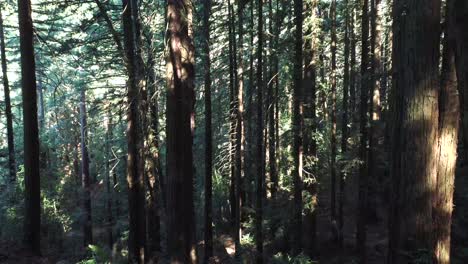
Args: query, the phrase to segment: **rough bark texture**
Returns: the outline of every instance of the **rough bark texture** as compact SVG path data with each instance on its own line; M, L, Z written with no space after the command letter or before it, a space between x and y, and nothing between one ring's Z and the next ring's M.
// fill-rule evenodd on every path
M462 136L464 148L465 161L468 161L468 2L463 0L455 0L453 4L454 6L453 14L454 18L454 26L453 24L454 31L456 54L455 58L456 62L456 68L458 80L458 85L460 96L461 111L463 136Z
M303 163L303 104L302 106L303 98L302 84L303 72L302 61L303 63L302 53L303 35L302 31L303 23L303 0L294 0L294 21L296 28L294 35L294 68L293 105L293 113L292 117L293 135L293 151L292 155L294 160L293 176L294 194L294 225L293 235L294 243L292 248L295 255L299 254L302 250L302 185Z
M210 21L209 21L211 13L211 0L205 0L203 3L203 28L204 40L203 45L204 67L204 82L205 104L205 198L204 224L205 230L204 234L205 244L204 262L208 263L210 258L213 256L213 228L212 205L212 174L213 170L212 151L212 117L211 94L211 71L210 48Z
M450 264L450 247L451 229L453 206L453 197L455 181L455 173L457 157L458 131L460 114L459 101L457 87L457 78L455 64L455 39L453 27L454 23L454 1L452 0L447 2L446 13L446 23L441 78L441 89L439 95L439 152L437 172L436 190L434 202L434 219L435 253L434 263L441 264Z
M404 263L411 262L407 256L425 250L433 255L433 238L433 196L436 191L437 163L439 156L438 142L439 118L438 101L439 85L439 58L440 38L439 34L441 1L410 0L406 1L398 0L394 2L393 53L393 111L395 115L393 122L392 157L391 167L393 180L392 201L392 210L390 214L390 234L389 263Z
M167 18L168 24L167 37L168 41L167 76L168 87L167 96L167 177L168 181L167 188L167 197L168 251L171 263L196 263L195 240L195 226L193 196L194 187L193 164L193 155L192 150L194 127L194 104L195 100L194 83L194 48L191 33L191 21L192 11L191 0L168 0Z
M2 74L4 93L5 112L6 120L7 131L8 151L9 165L10 181L15 183L16 179L16 172L15 149L14 142L13 119L11 107L10 90L8 76L6 56L6 49L4 31L3 19L1 10L2 8L0 4L0 52L1 60Z
M82 201L83 211L82 220L83 226L84 248L93 243L92 228L91 206L90 187L90 179L89 158L87 144L87 122L86 101L85 88L81 87L80 106L80 115L81 151L81 177L83 193Z
M41 205L40 190L39 146L39 140L37 110L36 76L35 69L35 60L33 40L33 25L31 15L31 4L30 0L18 1L19 24L20 38L21 66L21 76L23 107L24 139L24 168L25 190L24 240L25 246L34 253L40 255L40 225L41 221L40 212Z
M111 168L111 158L112 156L111 141L113 137L113 125L112 114L109 106L107 113L106 133L105 154L106 159L105 163L106 173L105 177L106 193L106 224L107 240L109 248L112 249L114 241L113 234L113 226L114 222L112 212L112 197L113 199L111 184L111 176L113 172L113 168Z
M142 117L140 112L141 108L142 92L145 86L145 82L143 76L143 62L141 56L141 47L140 30L137 1L135 0L123 0L123 20L125 52L127 62L128 84L127 101L128 99L127 122L127 141L128 145L127 164L127 183L129 190L128 196L129 206L129 262L134 263L145 263L146 234L145 213L144 168L144 156L143 133L141 121Z

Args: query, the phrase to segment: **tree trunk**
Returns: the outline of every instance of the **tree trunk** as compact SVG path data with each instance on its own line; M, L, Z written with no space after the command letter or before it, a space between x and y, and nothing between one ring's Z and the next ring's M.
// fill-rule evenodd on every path
M113 172L113 167L111 170L111 160L112 156L111 143L113 136L113 122L111 110L109 104L107 112L106 136L106 140L105 147L106 147L105 154L106 159L105 163L106 173L105 179L107 200L106 203L106 229L109 248L112 250L114 241L113 236L113 226L114 222L112 212L112 197L111 180L111 176Z
M10 182L16 182L16 172L15 149L14 142L13 119L11 107L10 90L8 77L7 70L6 51L5 42L4 29L1 6L0 7L0 51L2 68L3 82L4 91L5 111L7 130L8 151L9 165Z
M145 211L144 170L144 155L143 132L141 121L141 92L144 90L145 84L143 77L143 61L141 55L141 44L140 29L137 0L123 0L123 16L124 38L127 71L129 79L127 83L128 87L127 98L128 102L127 119L127 141L128 145L127 164L127 182L129 190L128 194L129 210L129 262L134 263L145 263L146 234Z
M336 0L332 0L330 9L332 25L331 26L331 74L330 72L331 85L331 138L330 142L331 146L331 161L330 165L331 169L331 218L332 222L336 221L336 165L337 145L336 132L337 128L336 99L336 52L337 48L336 23Z
M204 236L205 242L205 246L204 263L209 263L210 258L213 256L213 227L212 204L212 177L213 169L212 138L212 117L211 94L211 71L210 48L210 21L209 21L211 13L211 0L207 0L203 2L203 26L204 40L203 45L204 67L204 78L205 108L205 198L205 220L204 224L205 230Z
M89 158L87 144L87 128L87 122L86 101L85 88L81 86L80 105L80 118L81 148L81 176L83 192L83 218L82 222L83 224L84 246L86 247L93 243L92 228L91 206L90 187L90 181Z
M294 72L293 101L293 113L292 117L293 137L293 153L292 153L294 161L293 180L294 188L294 225L293 237L294 241L293 248L293 254L296 255L302 251L302 184L303 162L303 135L302 130L303 126L302 83L303 73L302 60L302 47L303 41L302 37L303 17L303 0L294 0L294 13L296 30L294 34Z
M349 59L350 49L349 26L350 21L349 11L346 11L345 19L344 54L344 72L343 87L342 112L342 117L341 132L342 136L341 141L341 150L342 156L346 156L347 152L348 128L348 119L349 107L348 109L349 91L350 68ZM344 216L345 188L345 183L346 173L343 169L340 173L339 194L338 222L339 236L339 245L341 250L343 250L343 238ZM346 9L349 9L348 0L346 0L345 5Z
M434 263L441 264L450 264L450 250L453 204L453 197L455 181L455 174L457 157L458 131L460 114L459 101L457 89L457 80L455 64L455 50L454 21L455 17L454 12L454 0L447 1L446 12L446 22L441 79L441 89L439 95L439 152L437 172L436 190L434 202L434 219L435 251L435 256Z
M458 87L460 96L462 128L463 134L462 136L464 148L464 158L465 162L468 161L468 18L468 2L461 0L456 0L454 3L454 11L455 20L454 31L456 42L456 57L455 55L458 81Z
M161 192L161 183L162 173L160 161L160 157L159 142L158 138L159 134L159 117L158 94L156 82L155 64L155 60L152 47L153 45L151 36L145 35L147 40L149 49L148 53L147 72L147 84L146 82L147 91L145 100L146 104L145 111L149 111L145 115L146 124L143 127L146 133L145 152L146 185L148 190L149 196L147 199L147 207L146 224L148 236L147 239L148 258L151 259L155 257L155 253L161 251L161 231L160 222L161 218L160 213L163 203Z
M35 67L35 59L33 41L33 25L31 15L31 4L30 0L18 1L19 28L20 34L21 70L21 75L23 106L24 140L24 169L25 191L24 239L25 246L35 254L40 256L40 240L41 208L40 185L39 150L39 140L37 110L36 78Z
M240 242L242 238L242 228L241 224L242 214L242 205L243 201L242 196L242 186L244 170L244 147L245 143L244 130L244 114L243 91L244 87L243 66L243 20L244 15L243 14L244 4L239 2L238 5L238 30L239 42L238 49L235 48L234 52L237 56L236 65L237 63L237 87L236 94L237 98L236 103L236 130L235 167L235 179L236 191L235 189L236 203L235 205L237 214L236 213L235 229L235 233L234 237L236 245L236 257L240 257Z
M433 201L436 184L439 153L438 139L439 125L438 95L439 91L439 60L440 38L439 33L441 1L431 1L415 0L403 1L399 0L394 3L393 48L393 111L395 115L393 121L392 160L393 193L390 220L389 263L403 263L412 262L407 256L425 249L430 254L434 254Z
M255 228L255 235L257 255L256 260L257 264L263 263L263 232L262 228L263 214L263 201L265 164L263 150L264 149L263 140L264 135L263 132L264 128L263 119L263 49L263 0L258 0L258 27L257 36L258 40L257 61L257 111L257 143L256 160L257 164L256 166L257 170L256 191L256 205Z
M361 66L361 78L360 105L360 138L359 155L361 162L359 169L359 196L358 205L357 228L357 234L356 239L360 263L365 264L367 260L366 255L366 225L368 184L367 165L367 156L368 152L367 148L368 134L368 120L367 116L368 112L368 98L369 90L368 81L369 75L368 71L369 61L369 44L368 40L369 30L369 25L368 8L369 0L361 0L362 6L362 30L361 39L362 43Z
M194 48L191 33L191 23L192 11L191 0L168 0L167 18L168 24L167 37L168 41L167 76L168 87L167 96L167 118L166 122L167 132L167 195L168 251L171 263L196 263L196 255L194 205L194 188L193 155L192 150L194 126L194 105L195 101L194 80Z
M351 0L351 4L349 28L350 48L350 65L349 88L350 96L349 101L349 105L351 116L351 120L354 128L357 123L357 99L356 92L357 94L356 85L356 77L357 73L356 68L356 53L357 39L355 31L356 11L356 0Z

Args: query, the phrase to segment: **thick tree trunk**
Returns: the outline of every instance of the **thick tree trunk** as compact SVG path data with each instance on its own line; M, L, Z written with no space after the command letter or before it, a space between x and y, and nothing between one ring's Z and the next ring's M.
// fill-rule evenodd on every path
M263 257L263 232L262 228L263 214L263 200L265 171L264 150L264 141L263 106L263 31L263 0L258 0L258 27L257 36L258 40L256 77L257 81L257 127L256 136L257 140L256 161L257 165L256 166L256 205L255 228L256 251L257 249L256 263L260 264L264 262Z
M194 112L195 95L194 86L194 48L191 33L191 23L192 11L191 0L168 0L167 18L168 24L167 37L168 41L167 76L168 87L167 96L167 118L166 122L167 132L167 217L168 251L171 263L196 263L195 223L194 212L194 187L193 156L192 149L195 117Z
M18 1L19 26L20 36L21 71L23 107L24 139L24 169L25 191L24 239L26 247L34 253L40 255L40 229L41 217L40 179L39 156L39 140L37 110L36 78L35 67L35 60L33 40L33 25L31 15L31 4L30 0Z
M83 200L83 218L82 222L83 224L84 246L86 247L93 243L92 228L91 206L90 187L90 179L89 158L87 144L87 128L88 130L87 123L86 100L86 92L84 87L81 88L80 103L80 118L81 148L81 177L83 193L82 202Z
M209 260L213 255L213 232L212 199L212 177L213 169L212 138L212 121L211 86L211 71L210 48L210 21L209 21L211 13L211 0L207 0L203 2L203 26L204 40L203 45L204 67L204 82L205 104L205 198L204 224L205 230L204 234L205 244L204 262L209 264Z
M296 30L294 34L294 69L293 104L292 127L293 125L293 153L292 153L294 161L293 177L294 193L294 228L293 235L294 243L292 248L294 256L298 254L302 251L302 185L303 163L303 104L303 96L302 87L303 69L302 65L303 60L302 55L303 33L302 35L303 19L303 0L294 0L294 14Z
M457 157L458 133L460 113L455 62L455 48L454 23L455 19L454 10L454 0L447 1L446 12L446 24L444 43L443 58L441 76L441 86L439 102L439 152L437 172L436 190L434 202L434 218L435 254L434 263L441 264L450 264L450 250L453 203L453 197L455 181L455 173Z
M356 11L356 0L351 0L351 4L349 28L350 48L350 67L349 86L349 90L350 94L349 103L350 112L351 116L352 125L353 129L357 123L357 101L356 78L357 74L356 67L356 53L357 39L355 31Z
M439 67L440 31L435 29L440 28L440 17L441 1L410 0L406 1L396 0L394 4L393 47L393 111L394 115L393 125L392 154L392 168L393 185L392 210L390 214L390 226L389 263L409 263L408 255L423 250L433 254L434 250L433 207L433 199L436 188L437 171L439 155L438 137L439 131Z
M468 2L461 0L455 0L454 5L454 13L455 19L454 31L456 43L456 56L455 56L460 97L461 110L462 130L463 134L462 136L464 148L464 158L465 162L468 161Z
M367 204L368 189L369 185L367 166L368 151L367 147L368 135L368 120L367 116L368 112L369 76L368 68L369 64L369 43L368 39L369 33L369 21L368 10L369 0L361 0L362 10L362 18L361 23L362 27L361 42L362 40L361 69L361 76L360 107L360 113L359 117L360 127L360 138L359 155L361 162L359 169L359 198L358 205L357 228L357 233L356 240L360 263L365 264L367 260L366 255L366 226Z
M137 0L123 0L123 11L124 42L126 57L126 62L128 77L128 87L127 98L128 102L127 119L127 141L128 145L127 164L127 182L129 190L128 194L129 208L129 262L136 263L145 263L146 234L145 211L144 168L144 155L143 132L141 121L141 94L145 86L143 75L143 61L141 55L141 44L140 29Z
M3 84L4 91L5 111L7 130L8 151L10 182L16 182L16 170L15 149L14 142L13 119L11 107L10 92L7 67L6 52L5 41L3 20L1 6L0 7L0 49L1 61Z

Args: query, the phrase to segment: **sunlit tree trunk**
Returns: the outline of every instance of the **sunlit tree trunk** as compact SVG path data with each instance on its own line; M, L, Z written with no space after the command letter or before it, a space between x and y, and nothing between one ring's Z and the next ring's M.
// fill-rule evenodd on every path
M167 81L168 85L167 98L167 117L166 121L167 143L167 218L168 252L171 263L196 263L195 223L194 212L194 187L193 156L192 149L195 117L194 112L195 95L194 86L194 49L191 30L192 24L192 5L190 0L168 0L167 17L168 24L167 39L168 50L167 65Z
M2 74L4 93L5 112L6 120L7 132L8 150L10 182L16 182L16 171L15 148L14 142L13 119L11 105L10 94L10 90L8 76L6 56L6 52L5 41L3 20L2 13L2 8L0 5L0 52L1 58Z
M37 110L36 80L34 47L33 42L34 35L33 26L31 15L31 4L30 0L20 0L18 4L19 27L20 37L21 69L21 81L22 87L24 135L24 170L25 192L24 238L25 246L38 256L40 253L40 236L41 214L40 181L39 154L39 140Z
M435 216L433 211L439 155L439 147L437 143L439 139L439 64L440 34L439 30L433 30L440 28L440 19L441 1L407 0L409 1L395 0L393 10L394 23L393 28L393 102L392 107L393 117L392 160L391 166L393 186L392 195L392 209L390 213L389 263L407 263L412 261L407 256L425 249L431 256L434 252L434 235L433 220Z
M450 250L453 203L453 196L455 184L455 174L457 157L458 135L458 131L460 114L459 101L457 87L457 78L455 64L455 48L454 23L455 19L454 10L454 0L448 0L446 8L446 21L441 78L441 87L439 95L439 152L437 172L436 190L434 202L434 218L435 254L434 263L441 264L450 264Z

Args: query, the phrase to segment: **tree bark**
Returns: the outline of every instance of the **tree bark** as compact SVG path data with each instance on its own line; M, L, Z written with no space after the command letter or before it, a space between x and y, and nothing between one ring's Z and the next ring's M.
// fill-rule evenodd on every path
M127 83L128 87L127 98L128 102L127 119L127 141L128 145L127 164L127 182L129 190L128 194L129 208L129 262L134 263L145 263L146 234L145 211L144 165L144 151L141 109L142 93L145 88L145 82L143 76L143 61L141 55L141 40L137 0L123 0L123 19L125 52L127 61L126 66L129 79Z
M6 48L5 41L3 20L2 13L2 7L0 5L0 50L3 81L4 92L5 110L6 121L7 129L7 134L8 150L10 182L16 182L16 170L15 147L14 142L13 119L11 107L10 91L8 76L6 54Z
M302 185L303 163L303 104L303 94L302 87L303 69L302 64L303 60L302 55L303 36L302 32L303 22L303 0L294 0L294 22L297 30L294 33L294 64L293 109L292 121L293 131L293 153L292 153L294 161L293 177L294 201L294 235L293 254L298 255L302 250Z
M344 54L344 72L343 87L342 112L342 117L341 132L342 136L341 141L341 150L342 156L346 156L347 152L348 128L348 120L349 106L348 108L349 92L350 69L349 58L350 50L349 25L350 21L349 11L346 11L345 19ZM345 191L345 182L346 174L344 171L340 171L339 194L338 222L339 236L339 244L341 251L344 245L343 242L344 213ZM345 5L346 9L349 9L348 0L346 0Z
M439 95L439 152L437 172L436 190L434 202L434 219L435 253L434 263L441 264L450 264L450 250L453 204L453 196L455 185L455 174L457 157L458 135L460 112L459 102L457 87L457 79L455 63L455 55L454 16L455 1L451 0L447 2L446 11L446 21L441 78L441 89Z
M396 0L394 4L393 16L394 20L393 31L393 111L395 115L393 120L392 161L391 165L393 186L392 209L390 213L390 224L389 263L403 263L412 262L407 256L425 250L430 254L434 254L433 203L433 198L436 191L436 184L439 153L439 147L437 143L439 138L439 107L438 98L440 84L439 79L439 66L440 32L440 17L441 1L432 1L414 0L406 1Z
M25 190L24 240L25 246L36 255L40 255L40 234L41 214L40 179L39 156L39 140L37 110L36 78L35 67L35 60L33 40L33 25L31 15L31 4L30 0L18 1L19 26L20 36L21 70L22 96L23 100L24 146L24 168Z
M109 247L112 251L114 242L113 233L113 228L114 222L112 212L112 197L111 180L111 176L113 172L113 169L111 169L111 158L112 156L111 143L113 136L113 122L110 104L107 111L106 138L105 148L106 146L105 155L106 159L105 163L106 173L105 179L106 189L106 228L108 244Z
M337 48L336 23L336 0L332 0L330 10L331 20L331 70L330 74L331 84L331 138L330 142L331 146L331 161L330 165L331 169L331 218L332 222L336 221L336 165L337 145L336 132L337 128L336 99L336 52Z
M212 157L213 159L212 150L212 115L211 92L211 71L210 48L210 23L211 7L212 5L211 0L205 0L203 3L203 26L204 40L203 45L204 67L204 82L205 104L205 198L205 220L204 224L205 230L204 236L205 242L205 247L204 262L208 264L210 259L213 255L213 228L212 205L212 182L213 164Z
M80 118L81 148L81 175L83 194L82 200L83 202L83 218L82 222L83 224L84 246L86 247L93 243L92 228L91 204L90 189L90 181L89 158L87 144L87 128L88 130L87 123L86 100L86 92L84 87L81 87L80 102Z
M166 121L167 133L167 189L168 251L171 263L196 263L195 225L193 197L194 187L193 157L192 148L195 117L194 112L195 95L194 88L194 48L191 34L192 12L191 0L168 0L167 19L168 23L167 40L168 38L167 77L168 86L167 97L167 117Z
M360 263L364 264L367 262L366 251L366 238L367 234L366 227L367 201L369 183L367 170L368 152L367 146L368 136L368 120L367 116L368 112L368 103L369 85L368 87L369 75L368 69L369 63L369 43L368 39L369 33L369 21L368 10L369 0L361 0L362 10L362 17L361 21L362 29L361 40L362 44L361 65L361 76L360 107L360 138L359 155L361 162L359 169L359 196L358 205L357 228L357 233L356 240L359 258Z
M244 144L245 146L244 115L243 90L244 90L243 63L243 21L244 13L243 15L244 4L239 1L237 10L238 18L238 46L235 46L234 52L237 57L236 61L237 69L236 112L236 137L235 160L235 182L236 188L235 192L236 200L236 208L235 235L234 237L236 245L236 257L240 258L240 249L241 245L240 242L242 238L242 228L241 224L242 214L242 202L243 204L242 193L243 188L242 186L244 170Z
M257 149L256 153L257 159L256 171L257 175L256 180L256 205L255 228L256 251L257 249L256 263L259 264L263 263L263 232L262 228L263 214L263 196L264 190L265 164L263 151L264 149L264 145L263 138L264 140L263 107L263 33L263 0L258 0L258 25L257 36L258 40L256 77L257 81L257 129L256 134L257 140Z

